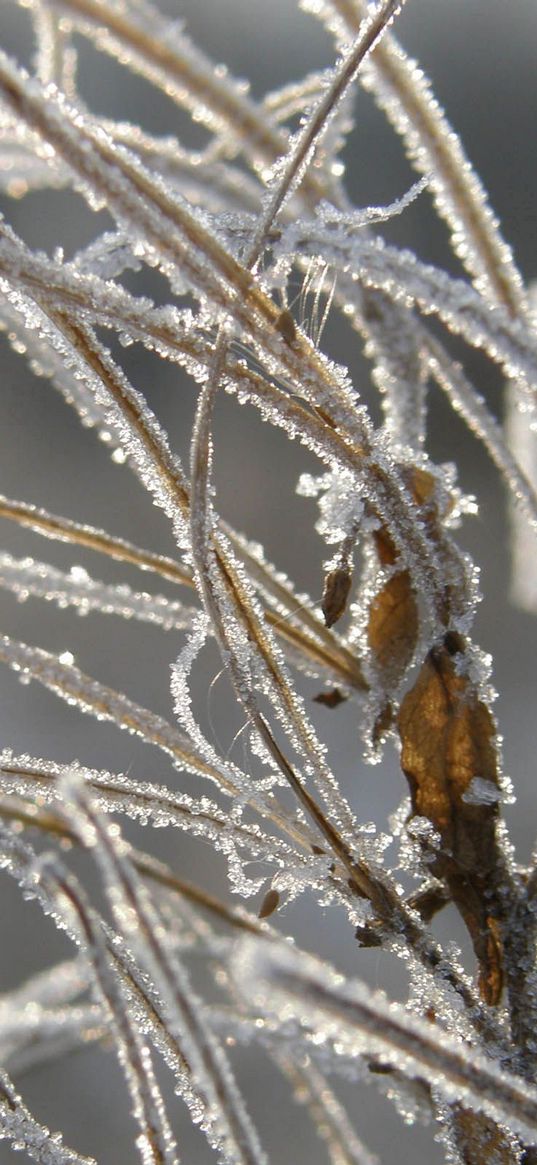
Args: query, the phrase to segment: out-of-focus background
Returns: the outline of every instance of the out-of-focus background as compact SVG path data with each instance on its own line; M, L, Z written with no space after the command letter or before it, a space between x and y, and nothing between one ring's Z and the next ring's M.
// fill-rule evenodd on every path
M526 280L537 275L537 153L535 149L537 10L533 0L409 0L396 28L403 45L420 60L480 175ZM2 336L0 492L107 530L165 554L175 552L167 523L126 468L114 464L94 433L86 432L48 382L36 379ZM429 451L436 462L456 461L463 489L479 498L479 516L466 519L460 538L482 569L482 598L475 638L494 658L493 683L500 693L496 708L504 743L505 764L519 799L505 811L522 862L529 861L535 834L535 635L533 618L509 604L509 533L505 493L485 453L438 395L431 395ZM214 437L220 512L236 527L263 544L269 557L316 598L321 597L324 547L314 528L314 502L294 495L300 472L317 470L312 457L258 420L257 414L226 398L220 401ZM333 62L332 42L314 18L297 10L293 0L168 0L161 10L184 21L190 34L216 61L250 82L255 97ZM22 605L0 594L3 630L51 651L71 650L82 670L170 717L169 670L184 637L94 614L84 619L33 599ZM68 708L35 684L22 688L13 674L1 671L1 745L67 763L72 760L194 790L160 756L131 737ZM29 1107L53 1128L64 1128L67 1142L97 1157L103 1165L131 1165L133 1127L113 1056L89 1048L64 1063L33 1070L19 1080ZM139 122L155 134L177 133L189 145L203 144L203 133L162 96L80 38L80 84L83 97L95 112ZM360 817L384 826L406 790L390 746L380 767L365 767L355 712L348 705L332 712L312 705L312 715L329 744L331 761ZM400 144L364 91L356 90L357 127L346 149L347 185L356 205L384 204L403 194L413 179ZM316 1165L324 1159L301 1113L289 1105L285 1087L265 1062L246 1050L235 1058L273 1165ZM72 951L35 905L23 903L17 888L3 875L1 888L0 991L11 989L24 978ZM324 916L307 896L280 916L279 924L307 948L398 996L403 990L400 968L387 958L358 949L342 916ZM72 193L31 194L15 203L2 198L3 212L28 243L50 252L59 245L69 257L108 225L105 212L95 215ZM443 1157L426 1128L404 1129L390 1104L377 1101L375 1090L344 1083L341 1088L359 1132L388 1165ZM134 384L144 391L180 455L187 460L196 389L180 372L133 346L122 357ZM195 674L195 694L202 721L221 749L243 750L233 739L241 723L215 653L206 652L205 667ZM128 582L136 589L161 589L149 578L2 524L4 548L63 566L82 565L98 578ZM386 232L391 240L456 273L443 228L436 224L426 195L419 198ZM193 880L225 892L222 866L206 847L172 831L147 837L145 844ZM329 322L324 339L327 350L348 368L376 416L379 412L358 340ZM0 43L25 63L32 59L29 13L3 2L0 8ZM482 360L454 348L498 416L502 410L502 379ZM212 1158L177 1106L182 1159L201 1165ZM438 921L438 934L465 942L453 911ZM137 285L158 298L166 290L155 276ZM13 1152L0 1145L0 1165L13 1161Z

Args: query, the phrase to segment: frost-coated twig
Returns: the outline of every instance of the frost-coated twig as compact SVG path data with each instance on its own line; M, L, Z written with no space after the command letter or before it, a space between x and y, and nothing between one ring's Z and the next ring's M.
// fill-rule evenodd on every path
M512 318L504 308L487 303L466 281L453 279L444 272L419 261L413 253L387 245L381 237L371 238L359 235L349 240L344 218L340 224L336 215L331 226L311 226L306 237L300 239L301 223L294 224L283 233L283 247L289 246L292 252L302 249L308 254L320 255L327 261L336 261L343 271L352 271L352 281L378 290L408 307L416 305L425 315L437 314L449 330L462 337L472 346L482 349L510 375L525 378L534 389L537 384L537 344L534 334L523 321Z
M433 1088L445 1093L446 1100L468 1102L495 1120L508 1122L532 1144L537 1143L537 1090L528 1086L519 1078L503 1071L460 1041L455 1041L434 1025L416 1019L378 993L373 995L362 983L345 982L342 976L315 962L296 958L291 951L283 953L270 952L255 942L239 950L236 961L236 973L239 984L267 1014L283 1013L288 1021L293 1018L322 1038L340 1043L340 1053L354 1058L375 1050L391 1064L411 1077L423 1077Z
M313 392L315 407L334 411L333 426L345 419L355 446L355 455L367 472L370 490L399 542L404 542L422 593L428 597L433 610L444 602L444 577L424 529L414 519L412 504L396 474L388 474L381 460L372 455L372 432L363 412L356 411L347 385L333 376L325 361L320 360L312 346L301 342L296 351L281 342L276 327L279 314L274 304L263 292L247 268L240 264L192 215L186 204L167 198L160 187L122 152L114 151L103 136L96 138L80 113L67 110L19 72L0 53L0 90L17 113L39 132L77 168L79 177L104 199L126 229L132 229L150 257L159 254L166 272L171 262L192 279L195 286L216 305L223 307L256 345L260 345L271 364L290 380L303 395ZM80 355L87 355L94 370L111 388L110 377L115 378L120 397L126 389L124 377L119 377L84 326L55 320ZM158 484L170 488L179 506L183 487L176 479L175 471L162 477L162 465L157 471ZM109 164L114 161L114 180L111 186ZM135 399L134 390L127 390L132 403ZM137 439L142 435L137 422Z
M225 130L237 138L237 143L245 153L253 154L259 163L269 164L280 144L277 130L259 118L255 104L238 84L233 85L226 75L218 76L211 61L174 24L166 21L155 7L145 1L125 10L103 0L52 0L51 8L66 17L73 26L98 41L99 47L114 57L120 52L125 61L153 81L164 86L168 95L194 113L214 132Z
M95 1165L93 1158L83 1156L65 1146L57 1133L51 1134L47 1127L36 1120L26 1108L8 1076L4 1072L0 1072L0 1139L12 1142L15 1149L22 1149L29 1158L45 1165Z
M276 221L282 207L300 178L339 104L357 75L365 59L382 37L397 11L402 7L404 0L382 0L376 12L364 22L364 26L359 30L355 43L343 59L325 93L303 127L291 149L282 172L276 175L273 191L269 191L268 201L245 259L246 266L250 269L255 268L263 252L268 234Z
M32 850L2 828L0 838L1 864L28 890L36 895L47 913L52 913L58 926L67 926L75 940L84 948L90 961L98 990L109 1009L119 1042L119 1053L133 1105L133 1114L140 1128L137 1144L143 1165L178 1165L179 1160L162 1098L155 1079L151 1061L136 1025L129 1014L108 953L99 918L91 908L77 880L65 870L58 858L44 858L39 865Z
M244 580L239 579L236 566L220 540L216 554L211 532L212 513L208 502L211 454L210 428L215 399L223 369L228 345L227 329L223 328L219 334L215 350L214 361L207 384L200 394L191 452L191 532L193 556L204 601L213 623L220 648L228 660L236 691L259 734L267 743L267 732L260 714L252 681L252 670L262 669L258 680L273 703L278 716L283 722L293 744L311 764L319 787L337 805L337 814L353 828L352 814L339 793L334 777L330 772L300 703L293 692L275 648L260 624L259 614L252 595L248 594ZM270 756L279 763L279 752L270 749ZM256 652L251 661L247 656L252 652ZM246 640L252 645L245 650Z
M378 1159L370 1153L356 1133L349 1120L348 1115L318 1068L305 1057L303 1062L299 1056L295 1056L290 1052L274 1052L273 1056L283 1074L287 1077L294 1088L297 1099L308 1107L315 1127L322 1126L324 1131L323 1137L332 1165L378 1165Z
M522 279L515 265L512 252L501 236L498 222L490 208L485 190L463 149L461 142L435 97L426 75L406 53L393 34L389 33L379 45L369 68L361 78L365 85L373 90L377 101L396 130L403 138L410 158L418 171L430 175L437 211L449 223L454 248L460 259L476 279L485 294L503 305L513 314L517 314L524 302ZM338 14L348 35L354 35L365 12L366 0L328 0L327 9Z
M274 609L265 609L265 618L274 628L275 632L294 652L293 660L301 660L306 667L309 659L326 668L328 673L353 688L364 689L366 685L356 658L320 621L308 606L295 595L287 580L267 570L265 562L253 553L246 543L226 526L227 533L241 558L246 561L250 575L259 588L262 597L272 604ZM74 521L20 501L0 496L0 517L10 520L47 538L79 546L158 575L167 581L195 588L191 569L176 560L136 546L103 530Z
M234 636L240 629L243 608L238 613L228 608L229 601L220 567L211 546L211 513L208 503L208 489L210 469L210 422L220 374L219 360L225 357L227 337L221 334L215 357L214 371L200 397L192 449L192 538L193 554L205 603L212 617L219 643L227 658L237 693L268 754L280 769L312 822L317 826L321 836L344 866L354 891L370 900L382 922L404 936L426 967L437 970L443 964L446 977L458 990L466 991L461 980L423 933L415 917L406 912L393 887L383 872L371 870L342 838L338 830L306 789L281 749L260 710L241 652L240 640L234 643ZM333 802L334 819L341 822L341 801L336 797ZM488 1021L484 1016L483 1031L488 1029Z
M196 614L196 609L168 599L162 595L152 595L133 591L129 586L105 584L91 577L83 567L73 567L69 573L62 572L50 564L37 561L31 558L17 559L3 552L0 556L0 587L13 593L21 600L33 596L57 603L60 608L73 607L82 615L95 612L140 620L169 631L189 629Z
M79 523L18 500L0 497L0 517L10 520L47 538L64 542L90 549L120 561L137 566L142 570L154 572L170 581L192 587L191 572L177 561L148 551L94 527Z
M39 649L14 641L5 636L0 639L0 658L18 673L37 680L68 702L104 720L112 721L122 728L163 749L179 764L216 778L216 774L193 754L190 741L176 728L160 717L136 705L121 693L115 691L84 675L74 664L72 658L58 657Z
M142 877L188 902L197 908L209 913L213 919L237 931L267 937L271 933L265 922L261 922L241 908L233 907L194 884L179 877L165 864L140 851L133 850L130 855L133 866ZM72 830L53 814L36 811L35 807L18 798L0 796L0 816L4 821L16 824L17 828L25 827L30 830L40 830L51 838L59 838L70 843L76 843L78 839Z
M189 738L163 718L134 703L122 693L109 688L81 672L73 662L3 636L0 640L0 659L23 676L37 680L62 699L99 719L111 721L118 727L163 750L180 767L213 780L227 793L239 795L239 787L232 777L239 777L242 786L245 782L239 771L228 762L220 762L216 768L197 754ZM248 786L247 793L254 804L258 802L263 805L262 814L271 818L293 838L301 838L301 831L284 811L271 804L266 805L256 792L255 787Z
M260 736L273 758L279 763L280 750L272 746L272 735L259 711L249 676L250 665L244 666L233 642L233 634L226 626L222 585L229 590L230 570L227 564L225 575L214 554L215 546L211 546L212 516L208 501L211 455L210 427L214 403L224 371L231 337L231 321L220 325L206 385L200 396L191 450L192 500L191 509L191 532L193 555L204 600L215 626L220 647L229 660L236 690ZM364 28L352 49L339 67L327 91L306 123L289 155L281 174L277 175L264 212L245 256L245 267L250 271L255 269L265 249L267 237L281 209L322 135L332 114L356 75L365 57L382 33L400 5L394 0L387 0ZM236 606L230 622L236 621L237 636L247 623L257 645L259 657L264 659L273 680L273 700L280 718L287 719L287 731L313 766L321 790L326 784L338 816L352 827L352 816L348 807L337 793L337 786L315 745L314 735L308 725L303 731L298 709L281 668L255 624L255 614L250 605L249 618L245 618L246 608L244 602L240 615ZM295 789L301 789L300 782L295 782Z
M227 1159L246 1165L263 1165L266 1159L250 1122L223 1051L203 1019L201 1002L195 996L185 972L165 941L161 921L145 889L139 881L122 845L90 803L81 784L71 779L66 788L66 815L74 824L84 843L92 850L99 865L120 932L138 948L141 959L154 978L163 994L171 1032L181 1042L193 1076L194 1086L199 1093L206 1111L202 1126L210 1138L214 1137Z
M124 775L92 771L75 764L60 765L27 756L15 756L6 751L0 758L0 786L4 794L15 794L32 802L52 805L61 799L60 781L71 773L83 779L91 789L95 801L104 812L121 812L133 820L159 828L166 826L178 828L205 839L212 845L223 849L232 843L249 851L253 857L284 863L292 858L293 862L300 862L300 850L292 848L289 843L264 833L258 825L247 825L244 821L230 822L228 813L206 797L196 799L184 794L177 794L171 789L146 782L134 782Z

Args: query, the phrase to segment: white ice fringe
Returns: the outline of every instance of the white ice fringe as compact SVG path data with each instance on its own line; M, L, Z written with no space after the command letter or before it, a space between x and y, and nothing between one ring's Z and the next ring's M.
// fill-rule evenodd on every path
M389 1002L383 993L373 992L361 981L346 979L327 964L292 950L273 949L255 940L246 940L239 946L234 965L237 986L262 1013L288 1024L294 1021L303 1029L312 1033L316 1044L337 1045L338 1055L352 1059L374 1054L411 1079L422 1079L451 1103L459 1102L483 1112L501 1127L506 1124L531 1144L537 1144L537 1090L519 1077L504 1071L465 1042L410 1014L397 1004Z
M222 1048L205 1021L202 1003L193 990L186 971L168 942L161 917L129 859L128 850L117 829L113 830L92 804L81 782L72 776L64 783L64 813L84 844L91 850L100 869L104 886L120 932L129 944L133 944L141 962L162 995L170 1034L178 1041L191 1072L193 1093L184 1097L198 1114L200 1100L205 1110L195 1118L213 1146L217 1146L229 1165L264 1165L267 1161L249 1118Z
M47 1127L36 1120L26 1108L8 1076L0 1070L0 1140L11 1142L13 1148L23 1150L29 1158L43 1165L96 1165L94 1159L81 1155L64 1145L60 1133L51 1133Z
M76 566L66 573L47 563L37 561L32 558L17 559L6 553L0 553L0 587L14 593L21 602L31 596L38 597L57 604L61 608L74 607L80 616L93 612L118 616L152 624L166 630L184 630L190 627L196 615L196 609L169 599L162 595L152 595L146 592L135 592L126 584L111 585L92 578L84 568Z

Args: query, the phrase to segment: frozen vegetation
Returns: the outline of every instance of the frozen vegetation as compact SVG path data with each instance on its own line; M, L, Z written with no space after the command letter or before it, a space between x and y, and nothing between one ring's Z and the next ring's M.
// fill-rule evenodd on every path
M479 591L477 568L457 541L461 523L476 504L459 489L454 465L434 465L427 451L427 395L435 384L491 457L513 508L515 593L528 608L535 602L533 528L537 526L535 427L537 348L530 298L479 181L420 68L397 43L398 0L302 0L302 9L323 24L333 41L333 66L257 99L146 0L20 0L35 39L31 70L0 52L0 181L6 200L72 189L113 223L72 256L33 250L5 217L0 220L0 324L13 348L106 444L119 474L134 474L170 528L176 554L156 552L75 518L66 488L65 517L42 507L40 498L0 497L2 525L23 531L25 556L0 552L0 587L42 606L43 628L52 605L100 620L111 638L115 619L146 622L163 677L171 679L168 719L81 669L65 648L0 637L0 661L79 711L150 744L142 776L96 768L91 757L33 756L14 748L5 724L0 762L0 866L72 944L71 955L0 997L0 1137L42 1165L91 1161L28 1110L24 1079L30 1068L102 1043L102 1058L117 1054L128 1100L133 1162L168 1165L186 1160L180 1133L186 1112L225 1165L278 1165L255 1120L240 1058L255 1044L269 1073L280 1073L316 1132L319 1164L373 1165L348 1098L367 1081L394 1103L406 1123L424 1119L451 1162L534 1165L537 1161L536 870L519 865L501 813L512 792L502 769L488 659L472 636ZM218 499L215 412L224 393L306 448L317 470L296 481L325 544L323 596L310 597L225 519ZM202 150L93 113L77 89L77 46L88 39L121 70L137 72L205 130ZM364 85L397 133L415 172L415 183L388 206L357 209L349 202L343 157ZM337 716L352 720L358 750L373 764L394 751L400 761L402 805L394 804L390 836L361 820L317 728ZM186 464L121 357L142 347L195 382L196 406ZM381 231L418 199L428 202L444 225L460 272L448 273L387 241ZM285 908L302 894L353 936L355 972L349 978L313 948L301 950ZM239 713L241 747L229 748L206 725L207 692L199 699L198 664L215 646ZM156 834L149 826L215 851L230 880L215 895L155 856ZM325 323L339 316L368 357L382 420L373 419L349 371L322 351ZM362 981L364 947L403 961L408 1000L395 1003ZM493 416L463 363L452 357L474 348L504 376L507 423ZM469 942L464 953L439 941L435 916L449 903L459 915ZM53 539L66 544L95 569L46 561ZM135 280L150 268L160 273L163 303L150 301ZM169 780L150 779L155 748L163 753ZM105 1165L121 1165L110 1146Z

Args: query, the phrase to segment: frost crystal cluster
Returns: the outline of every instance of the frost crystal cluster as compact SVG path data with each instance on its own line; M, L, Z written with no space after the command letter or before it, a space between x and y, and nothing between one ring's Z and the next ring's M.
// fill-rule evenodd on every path
M297 1105L286 1162L370 1165L353 1092L369 1082L399 1111L406 1123L427 1122L450 1162L537 1165L536 869L518 864L502 816L512 795L502 767L488 660L474 639L478 570L457 539L464 517L476 504L460 490L455 465L435 465L428 452L426 405L438 389L483 445L501 475L512 507L516 598L535 605L537 340L530 294L476 176L429 83L396 40L402 0L302 0L302 19L319 20L332 44L332 65L257 99L149 0L1 0L2 20L24 20L30 43L25 64L0 51L0 327L46 395L56 389L92 439L100 437L115 464L107 469L148 494L163 532L160 553L74 512L67 488L63 514L37 496L0 496L2 527L17 537L0 553L0 587L42 614L34 642L0 637L0 658L23 681L94 719L94 738L126 729L127 764L101 763L82 735L76 761L59 736L56 750L39 747L40 723L28 712L28 743L22 752L5 721L0 755L0 871L21 893L21 916L60 933L62 956L0 996L0 1139L42 1165L217 1160L230 1165L284 1162L269 1127L278 1121L276 1078ZM325 557L316 596L309 596L230 522L220 499L222 408L226 416L255 415L306 451L294 478L303 516L314 512ZM25 1092L38 1068L54 1073L64 1055L83 1074L83 1057L119 1064L130 1149L100 1151L87 1134L99 1118L81 1084L85 1136L56 1132ZM343 161L364 86L398 135L416 176L386 207L353 207ZM85 96L80 66L91 44L92 59L176 108L177 138L97 114ZM402 806L392 805L392 836L379 832L360 813L360 792L339 774L334 723L348 726L382 784L386 758L397 758ZM17 211L33 199L75 198L93 211L93 236L51 254L31 248ZM123 686L89 673L58 628L74 611L110 639L115 666L125 640L125 619L143 647ZM388 240L415 199L432 206L453 247L450 273ZM184 378L194 394L193 420L181 450L141 369L163 368L172 394ZM370 365L372 392L322 347L338 318ZM407 996L395 1004L365 982L373 958L401 959ZM471 382L472 348L506 386L504 426ZM295 922L305 901L321 927L332 917L330 963L311 941L302 947ZM158 711L139 703L140 681L151 656L167 694L154 694ZM445 906L459 922L460 948L441 944L436 918ZM227 737L211 722L213 688L224 687L230 711ZM251 1090L245 1060L257 1049Z

